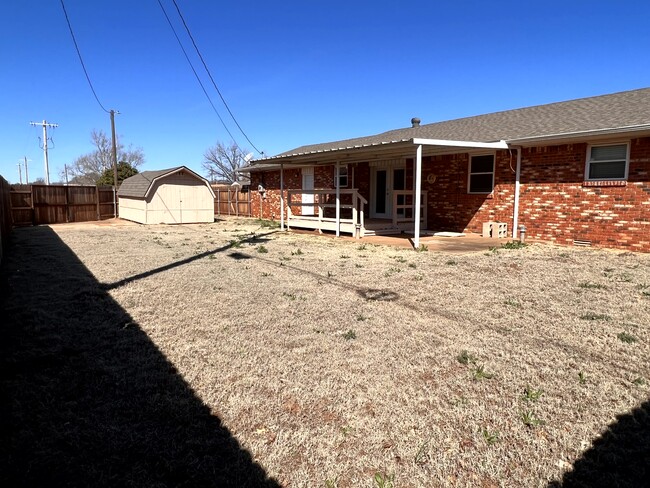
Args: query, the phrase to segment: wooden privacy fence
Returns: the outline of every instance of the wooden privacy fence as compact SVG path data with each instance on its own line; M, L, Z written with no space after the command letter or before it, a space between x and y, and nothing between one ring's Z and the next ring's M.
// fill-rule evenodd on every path
M247 189L223 185L211 185L215 194L214 209L214 213L221 216L228 215L242 216L251 217L251 192Z
M10 192L11 202L11 212L14 225L33 225L72 222L95 221L114 217L113 192L113 186L77 186L55 185L13 185Z
M2 261L3 255L7 245L12 226L10 184L2 177L0 175L0 262Z

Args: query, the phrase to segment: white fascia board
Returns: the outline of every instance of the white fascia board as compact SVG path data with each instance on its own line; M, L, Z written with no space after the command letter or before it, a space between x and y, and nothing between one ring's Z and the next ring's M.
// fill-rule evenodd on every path
M508 149L509 147L507 143L503 140L496 142L484 142L464 141L429 139L412 138L413 144L418 145L440 146L453 147L471 148L494 149Z

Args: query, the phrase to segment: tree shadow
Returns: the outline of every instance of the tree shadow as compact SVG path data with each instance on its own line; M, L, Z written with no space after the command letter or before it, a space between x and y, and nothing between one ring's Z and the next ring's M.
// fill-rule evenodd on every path
M77 257L48 226L15 230L2 267L0 345L0 485L5 486L123 486L280 487L251 457L213 411L200 400L164 355L128 314L112 298Z
M550 483L549 488L600 487L614 488L627 487L631 488L650 487L650 400L645 402L639 407L626 414L620 415L602 436L593 442L593 446L582 455L574 464L572 471L566 473L561 481Z

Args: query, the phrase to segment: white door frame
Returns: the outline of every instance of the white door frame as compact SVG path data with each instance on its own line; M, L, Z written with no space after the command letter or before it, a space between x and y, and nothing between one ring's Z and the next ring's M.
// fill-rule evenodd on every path
M394 171L400 169L406 169L405 161L394 161L390 164L373 166L370 172L370 218L392 219L393 203L393 195ZM385 205L384 212L377 212L376 198L377 196L377 172L382 171L386 172Z
M302 190L314 190L314 167L305 167L301 169L302 183ZM301 214L304 215L308 215L312 216L315 215L314 198L314 194L307 194L303 193L301 196L301 203L302 201Z

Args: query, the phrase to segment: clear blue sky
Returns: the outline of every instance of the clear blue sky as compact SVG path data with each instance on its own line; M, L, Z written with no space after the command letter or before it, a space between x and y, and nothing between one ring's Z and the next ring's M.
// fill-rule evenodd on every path
M222 1L177 0L215 80L241 125L257 148L271 155L306 144L367 135L409 125L411 117L418 116L425 123L650 86L650 4L647 0L439 1L353 0ZM202 154L210 145L231 140L197 83L156 0L64 0L94 88L105 107L121 111L115 120L120 141L142 147L147 158L143 169L158 169L183 164L201 173ZM82 71L59 0L4 1L0 7L0 174L13 183L18 181L18 158L30 158L30 180L43 176L43 155L38 143L43 131L28 124L45 119L60 126L50 133L55 142L50 154L50 179L56 181L64 164L93 149L89 135L94 128L110 132L109 116L97 105ZM206 75L179 20L171 0L162 0L213 101L239 145L253 150L235 126Z

